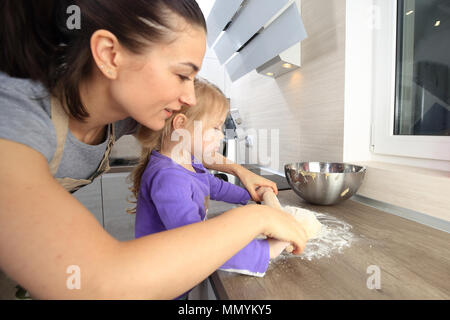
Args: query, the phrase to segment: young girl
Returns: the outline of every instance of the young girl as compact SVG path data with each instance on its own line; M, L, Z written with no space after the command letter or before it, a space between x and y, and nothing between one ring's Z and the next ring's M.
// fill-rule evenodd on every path
M222 127L229 110L228 101L218 88L204 80L197 79L194 85L198 103L192 107L184 106L167 120L165 127L159 132L151 131L143 127L139 131L137 136L143 148L141 160L133 174L133 192L137 199L135 233L136 238L193 223L207 219L208 203L209 199L244 205L251 199L249 193L244 189L215 177L204 168L201 160L206 162L213 153L218 150L220 142L223 138ZM279 255L288 243L270 239L255 239L225 263L220 269L262 277L265 273L270 259ZM257 193L261 198L266 189L260 188Z

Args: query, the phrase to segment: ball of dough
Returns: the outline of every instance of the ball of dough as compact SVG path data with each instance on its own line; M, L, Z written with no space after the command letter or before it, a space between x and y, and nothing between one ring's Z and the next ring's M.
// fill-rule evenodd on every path
M302 208L295 207L289 206L284 206L283 210L292 215L296 220L300 222L304 228L308 238L309 239L317 238L319 236L322 226L322 225L318 220L313 212Z

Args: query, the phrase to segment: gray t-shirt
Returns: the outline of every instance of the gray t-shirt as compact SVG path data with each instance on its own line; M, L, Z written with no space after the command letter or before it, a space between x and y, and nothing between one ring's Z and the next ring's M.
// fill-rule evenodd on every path
M50 163L56 150L56 133L50 117L50 97L48 91L41 83L26 79L13 78L0 71L0 138L9 140L29 146L42 154ZM88 179L98 167L106 150L109 133L104 142L98 145L88 145L75 138L69 130L66 139L64 151L58 171L55 177L60 178L69 177L75 179ZM135 133L137 126L137 122L130 118L114 123L116 139L117 141L123 135Z

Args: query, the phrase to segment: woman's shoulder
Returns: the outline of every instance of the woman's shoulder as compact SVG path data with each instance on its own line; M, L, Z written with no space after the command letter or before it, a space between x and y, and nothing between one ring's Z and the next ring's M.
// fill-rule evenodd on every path
M11 77L4 73L0 72L0 138L9 140L27 145L40 152L50 161L56 147L56 138L53 125L50 118L50 97L48 92L42 84L33 80L16 78Z
M5 73L0 70L0 89L3 91L8 91L13 92L18 95L22 95L26 97L31 97L48 96L48 91L42 83L38 81L30 80L32 79L20 78L12 77Z
M12 112L17 111L28 111L30 114L43 115L50 120L50 94L43 84L40 82L29 79L15 78L8 75L0 71L0 99L1 103L0 107L7 108ZM15 105L15 109L8 107L11 105Z

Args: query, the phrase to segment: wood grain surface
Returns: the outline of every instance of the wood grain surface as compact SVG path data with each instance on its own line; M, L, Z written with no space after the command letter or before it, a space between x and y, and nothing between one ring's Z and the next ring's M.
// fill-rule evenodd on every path
M291 256L271 262L265 276L260 278L221 271L215 272L211 277L212 283L219 299L450 299L450 235L445 232L372 208L351 200L335 206L315 206L306 203L292 191L280 191L278 197L283 206L288 205L301 207L332 216L351 225L354 240L349 247L325 257L308 260L304 258ZM367 279L373 275L372 271L368 273L368 266L377 266L380 270L380 289L368 289Z

